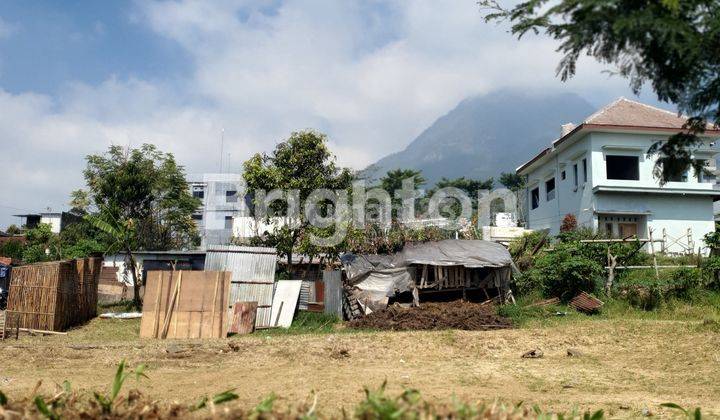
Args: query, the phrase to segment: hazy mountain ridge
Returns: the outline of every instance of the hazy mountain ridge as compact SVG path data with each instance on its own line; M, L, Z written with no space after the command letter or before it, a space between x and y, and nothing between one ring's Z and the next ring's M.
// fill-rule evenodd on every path
M517 91L504 90L468 98L462 101L452 110L438 119L407 146L405 150L388 155L366 169L364 174L369 178L378 178L389 170L401 168L420 169L428 181L427 188L433 185L442 177L454 178L462 176L478 179L498 177L500 173L511 171L549 145L551 141L559 137L560 125L569 122L578 123L595 111L594 107L575 93L529 93Z

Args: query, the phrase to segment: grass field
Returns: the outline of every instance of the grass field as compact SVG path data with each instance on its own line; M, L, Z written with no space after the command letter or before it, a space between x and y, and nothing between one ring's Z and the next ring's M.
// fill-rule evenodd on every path
M569 411L576 407L583 411L602 409L612 417L639 417L645 410L660 416L673 413L658 405L670 401L689 408L702 407L705 416L720 416L720 323L720 309L713 298L699 305L675 304L651 313L634 310L620 303L608 303L603 315L586 316L561 307L542 310L505 309L521 325L517 329L494 331L367 332L349 330L324 318L302 315L290 331L268 331L222 340L188 340L178 341L140 340L138 320L95 320L62 336L26 336L0 344L0 389L13 399L29 395L41 379L40 391L51 395L65 379L82 391L107 389L119 360L126 359L130 367L146 363L148 379L128 383L157 400L188 404L233 387L241 403L253 406L272 393L278 395L277 405L293 405L317 397L319 409L332 414L351 407L364 398L363 387L377 388L387 380L389 393L399 393L405 388L416 388L428 402L447 402L453 400L537 404L547 410ZM544 351L543 359L524 359L519 356L534 347ZM580 351L580 357L567 357L568 347ZM569 313L565 316L555 316L556 311Z

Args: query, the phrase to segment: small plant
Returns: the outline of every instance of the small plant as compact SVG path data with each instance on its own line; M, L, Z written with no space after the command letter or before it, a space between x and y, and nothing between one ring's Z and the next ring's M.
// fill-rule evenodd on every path
M356 408L355 413L356 417L363 419L387 419L402 418L404 414L415 407L421 401L419 392L413 389L405 389L399 397L395 398L388 397L385 392L387 384L385 380L378 390L372 391L365 386L365 400L360 403Z
M6 395L1 391L0 392L0 406L6 406L8 403L8 399Z
M264 414L271 413L273 410L274 403L277 397L274 393L272 393L266 397L257 405L253 408L250 417L252 418L256 418L260 417Z
M138 380L142 377L148 378L147 377L144 372L146 366L142 364L136 367L134 371L130 372L125 372L126 363L124 359L119 363L111 388L110 395L103 395L96 392L94 394L96 400L100 405L102 407L103 413L110 413L117 397L121 390L124 383L128 377L133 376Z
M691 411L684 408L677 404L673 403L664 403L659 406L675 409L681 411L688 419L701 420L702 418L701 410L699 407Z
M211 401L213 405L217 405L222 404L236 399L240 397L235 393L234 394L234 389L231 389L217 394L212 397ZM206 395L194 408L194 410L205 408L207 405L209 400Z
M33 401L38 411L46 417L51 420L58 420L62 417L56 412L54 405L52 403L49 407L41 396L36 396Z

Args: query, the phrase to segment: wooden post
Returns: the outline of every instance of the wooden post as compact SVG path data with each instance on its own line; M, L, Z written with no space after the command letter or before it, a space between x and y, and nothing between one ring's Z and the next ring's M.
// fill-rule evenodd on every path
M692 229L690 226L687 230L688 246L689 255L690 254L692 254L694 250L694 243L692 237Z
M656 255L654 251L654 244L652 234L654 229L650 228L648 229L649 235L649 241L651 253L653 257L653 266L655 270L655 273L656 279L659 279L659 272L657 264L657 260Z
M662 253L666 253L667 252L666 247L668 240L666 229L667 228L663 228L662 231L662 236L661 251Z
M212 303L211 316L211 331L213 330L215 321L216 305L217 294L219 285L220 273L219 271L216 275L214 291ZM221 330L222 332L222 326L220 326Z
M609 267L608 276L605 285L605 292L607 296L610 296L611 290L614 282L615 274L615 268L617 264L617 258L610 253L610 249L608 245L607 255L608 257L608 269Z

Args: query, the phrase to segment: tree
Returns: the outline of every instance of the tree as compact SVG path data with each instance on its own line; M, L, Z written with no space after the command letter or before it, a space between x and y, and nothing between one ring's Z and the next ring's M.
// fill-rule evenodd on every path
M27 242L22 254L22 259L24 263L33 263L60 259L62 255L58 236L53 233L49 224L41 223L34 228L27 231L26 236Z
M510 173L502 172L500 176L499 181L505 188L514 192L521 190L525 187L525 181L523 177L515 173Z
M708 121L720 125L720 4L715 0L641 0L637 1L619 0L526 0L507 10L495 0L480 0L478 4L490 10L485 21L509 20L512 25L511 32L520 38L529 32L538 33L542 31L560 43L558 49L563 55L556 72L564 82L575 74L577 60L582 54L592 56L600 62L616 66L618 74L628 79L632 89L636 94L646 82L650 83L659 100L676 104L681 112L691 115L685 131L672 136L666 142L654 144L647 152L658 155L654 173L662 183L682 174L691 166L702 172L702 162L692 159L690 149L700 143L699 134L705 131Z
M474 212L478 207L478 192L481 190L491 190L494 183L494 179L490 178L486 180L476 180L463 177L453 179L449 179L444 176L433 188L428 191L425 198L425 202L431 197L440 189L445 188L456 188L466 193L471 202ZM453 200L446 210L452 215L461 215L461 205L455 200ZM422 207L426 207L425 203Z
M381 178L379 187L390 195L392 207L391 216L393 220L397 219L399 212L402 207L402 199L408 197L403 197L397 193L400 189L402 191L403 181L407 180L411 180L414 193L422 186L426 184L426 179L422 176L422 172L418 170L408 169L397 169L386 172L386 175ZM417 209L421 203L417 203Z
M11 235L15 235L20 234L22 233L22 229L16 225L14 224L12 224L8 226L5 232L6 234Z
M524 200L525 196L524 191L526 184L525 177L519 175L511 172L510 173L502 172L499 181L504 187L513 192L514 192L516 200L517 221L525 221L524 208Z
M262 204L260 191L282 190L286 191L297 190L301 204L305 203L312 192L319 189L346 190L351 186L352 175L348 169L340 169L335 162L335 158L327 147L327 138L324 134L311 130L292 132L287 140L278 144L272 154L256 154L244 163L244 176L247 186L247 192L254 198L256 210ZM270 234L266 242L275 247L280 254L287 257L289 271L292 267L292 255L299 241L312 227L306 216L302 211L290 218L287 212L288 207L286 202L274 201L270 207L271 212L264 216L268 220L273 216L286 216L286 223Z
M86 197L92 204L87 211L86 220L103 235L102 242L109 245L108 251L121 252L126 255L134 285L134 304L139 307L141 303L139 292L140 283L137 274L133 252L139 250L164 250L188 248L196 245L199 241L195 225L191 218L193 211L200 205L200 201L191 196L187 186L183 168L176 163L172 154L160 152L154 145L145 144L134 150L112 145L105 154L87 156L87 165L84 174L88 189ZM79 194L73 193L73 199L78 198Z

